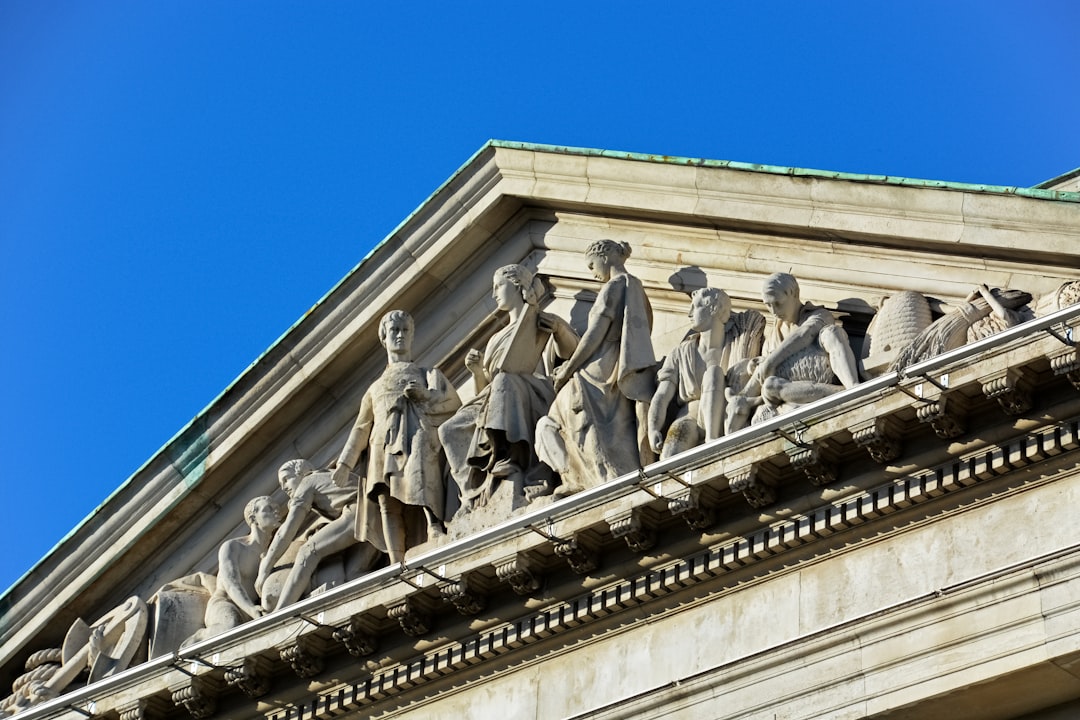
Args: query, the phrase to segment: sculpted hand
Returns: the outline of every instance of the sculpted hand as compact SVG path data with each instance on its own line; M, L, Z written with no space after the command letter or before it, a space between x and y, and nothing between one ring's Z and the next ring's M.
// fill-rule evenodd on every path
M564 364L555 369L553 376L554 389L557 393L568 381L572 374L569 370L569 364Z
M568 323L558 316L550 313L543 312L538 314L537 321L537 326L539 330L554 335L558 338L565 337L569 330L572 338L574 336Z
M340 487L345 487L349 486L351 468L343 464L338 464L333 468L331 478L334 484Z
M104 628L101 626L94 626L91 631L89 638L89 661L91 665L96 661L103 651L105 643Z
M558 328L558 320L557 316L542 312L537 315L537 328L542 331L548 333L554 333Z
M663 437L662 432L655 430L649 432L649 440L651 448L655 453L659 454L663 446Z
M465 358L465 366L474 376L483 372L483 355L478 349L470 349Z
M763 357L755 369L752 379L757 381L759 384L764 383L764 380L771 376L775 375L776 363L772 355Z
M430 395L427 389L418 383L410 381L403 391L406 398L416 402L423 402L429 399Z

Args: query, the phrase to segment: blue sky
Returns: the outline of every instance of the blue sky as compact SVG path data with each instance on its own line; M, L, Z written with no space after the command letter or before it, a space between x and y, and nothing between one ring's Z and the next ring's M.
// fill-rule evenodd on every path
M219 393L489 138L978 183L1029 186L1080 166L1079 11L1073 2L871 2L447 3L108 1L5 0L0 5L0 303L4 323L0 444L5 469L0 517L0 591L16 580Z

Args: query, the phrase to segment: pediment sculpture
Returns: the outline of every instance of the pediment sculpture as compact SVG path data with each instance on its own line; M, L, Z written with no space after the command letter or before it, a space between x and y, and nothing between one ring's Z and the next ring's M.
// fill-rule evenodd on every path
M387 366L368 387L340 453L330 467L318 468L304 458L287 461L276 474L288 505L281 509L269 496L254 497L243 511L248 534L221 543L216 573L195 573L164 585L146 604L136 596L92 624L77 621L63 647L36 652L1 709L8 715L60 693L75 682L101 678L133 663L211 638L257 617L286 608L319 587L355 578L381 565L403 563L412 549L476 531L530 505L577 493L686 450L848 388L893 369L905 367L1080 300L1080 282L1069 282L1036 303L1028 292L979 286L953 308L913 291L896 292L881 302L856 354L838 314L803 299L797 279L789 273L774 273L762 281L761 309L734 310L725 290L703 286L690 293L688 334L658 363L652 343L652 308L643 282L628 271L629 244L602 239L589 245L584 256L599 287L580 337L568 321L541 308L543 285L523 264L497 269L491 284L497 312L509 321L479 349L469 350L464 361L476 393L464 402L442 371L413 362L414 319L404 310L390 311L379 322L379 338L386 352Z

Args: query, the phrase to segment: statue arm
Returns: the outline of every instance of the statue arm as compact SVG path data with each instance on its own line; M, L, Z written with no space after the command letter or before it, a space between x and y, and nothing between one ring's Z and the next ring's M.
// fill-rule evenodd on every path
M278 528L270 545L262 559L257 579L255 585L256 592L261 593L262 586L273 568L275 563L284 553L288 546L296 536L312 507L313 497L313 487L308 480L302 481L294 496L289 502L287 515L282 525Z
M433 421L440 423L442 419L451 415L461 407L461 400L456 391L442 372L437 369L428 371L429 397L426 404L426 411L429 416L433 416Z
M484 355L478 350L474 348L469 350L465 359L465 365L472 375L474 382L474 386L477 392L481 391L489 385L490 380L484 367Z
M650 404L648 415L648 437L650 445L654 452L659 453L663 445L663 422L666 417L670 403L674 399L677 388L675 382L669 379L662 379L659 384Z
M758 366L755 376L760 381L775 374L776 368L788 358L811 345L826 326L824 319L820 313L813 313L792 329L788 335L766 356Z
M589 325L573 353L567 361L556 369L554 382L556 390L560 389L600 348L611 326L611 319L603 314L590 318Z
M219 550L218 586L224 590L231 601L244 613L253 619L262 615L263 611L256 599L252 598L244 581L243 574L234 557L237 551L238 539L224 542Z
M537 324L540 329L551 334L556 355L561 358L568 358L572 355L579 343L579 336L568 323L560 317L551 313L541 312L537 318Z
M362 453L368 446L374 421L373 403L370 389L364 395L356 420L337 461L337 467L334 474L334 482L338 481L341 468L346 468L345 473L354 469Z

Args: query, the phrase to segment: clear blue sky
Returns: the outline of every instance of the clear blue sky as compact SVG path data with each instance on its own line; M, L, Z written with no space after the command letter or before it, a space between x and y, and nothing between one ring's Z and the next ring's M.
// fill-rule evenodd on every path
M4 466L0 527L0 590L9 586L210 401L489 138L1026 187L1080 166L1080 10L1075 2L856 2L476 3L256 2L3 0L0 9L0 300L3 320L0 449Z

